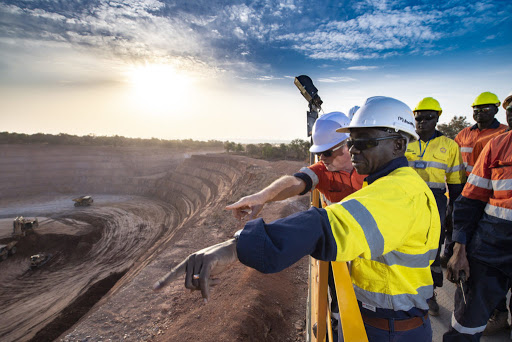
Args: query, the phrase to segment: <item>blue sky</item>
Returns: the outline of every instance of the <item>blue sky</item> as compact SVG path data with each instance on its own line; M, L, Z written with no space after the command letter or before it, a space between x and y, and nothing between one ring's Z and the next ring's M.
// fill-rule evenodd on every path
M512 91L512 1L337 1L132 1L0 1L0 131L112 135L174 139L258 141L305 139L307 103L293 84L294 76L306 74L312 78L324 102L324 112L337 111L347 112L353 105L361 105L368 96L383 95L398 98L412 107L424 96L434 96L444 109L440 122L447 122L455 115L466 115L471 123L471 102L482 91L493 91L501 100ZM496 117L504 123L504 109Z

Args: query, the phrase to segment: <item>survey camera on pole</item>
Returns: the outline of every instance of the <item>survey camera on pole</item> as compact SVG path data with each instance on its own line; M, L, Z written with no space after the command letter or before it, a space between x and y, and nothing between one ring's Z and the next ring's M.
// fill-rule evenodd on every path
M308 137L312 135L312 129L315 122L318 117L318 113L321 109L322 101L318 94L318 90L313 84L311 78L306 75L301 75L296 77L295 78L294 83L300 91L304 98L308 101L309 105L309 110L307 113L307 133Z

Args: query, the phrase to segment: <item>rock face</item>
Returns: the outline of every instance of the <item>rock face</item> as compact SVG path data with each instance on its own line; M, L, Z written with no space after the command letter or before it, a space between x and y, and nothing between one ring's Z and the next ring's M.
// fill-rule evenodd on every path
M175 262L195 250L230 237L239 225L223 208L227 204L260 189L282 174L295 172L303 163L277 163L277 168L266 162L222 154L194 154L165 149L141 148L32 145L0 145L0 243L7 239L12 228L12 218L22 214L29 217L40 217L40 227L19 242L17 254L3 263L0 281L4 285L0 292L0 341L37 341L58 339L67 341L100 340L192 340L259 340L292 340L297 333L293 325L303 317L304 310L296 310L297 306L302 307L305 295L304 267L293 269L281 276L266 277L240 266L235 266L236 272L226 276L231 281L217 287L207 311L213 317L194 318L200 307L198 294L184 295L181 282L157 294L151 292L151 285ZM303 200L269 205L267 219L277 219L281 213L305 209L308 202ZM27 256L41 252L50 253L55 256L45 265L33 272L27 271ZM81 195L92 195L95 201L90 207L74 208L71 199ZM231 294L238 290L237 299L245 306L233 308ZM172 335L189 324L195 328L190 331ZM271 297L261 297L264 292L271 292Z

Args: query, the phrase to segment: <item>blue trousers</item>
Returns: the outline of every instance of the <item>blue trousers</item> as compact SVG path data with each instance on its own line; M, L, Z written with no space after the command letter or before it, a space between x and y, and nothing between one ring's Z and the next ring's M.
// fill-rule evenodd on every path
M423 325L415 329L410 330L406 331L395 331L391 320L390 325L391 330L383 330L373 327L369 325L365 324L366 331L369 342L432 342L432 331L431 324L429 318L424 319Z
M462 295L462 291L460 287L456 289L454 301L454 310L451 327L443 336L443 342L479 341L487 323L493 311L501 300L505 297L510 286L512 279L500 270L482 263L476 259L468 258L470 269L470 276L466 284L465 293L466 303L465 305Z

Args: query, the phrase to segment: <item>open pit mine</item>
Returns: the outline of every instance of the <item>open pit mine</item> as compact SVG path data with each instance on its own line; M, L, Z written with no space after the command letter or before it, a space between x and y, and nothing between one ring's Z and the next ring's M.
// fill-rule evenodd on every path
M155 148L28 145L0 145L0 246L17 240L15 252L0 262L0 341L300 341L303 334L307 278L306 261L276 275L262 275L241 265L236 265L224 275L222 283L215 288L209 303L203 304L199 294L188 292L180 279L159 293L152 292L151 285L175 264L194 251L229 238L242 226L223 208L243 196L257 191L281 175L296 172L304 163L294 162L271 163L223 153L187 152ZM308 199L304 197L268 205L263 212L264 219L271 220L308 207ZM13 221L20 216L39 222L20 236L13 236ZM31 256L49 257L41 265L31 266ZM90 196L93 201L87 205L74 205L80 196Z

